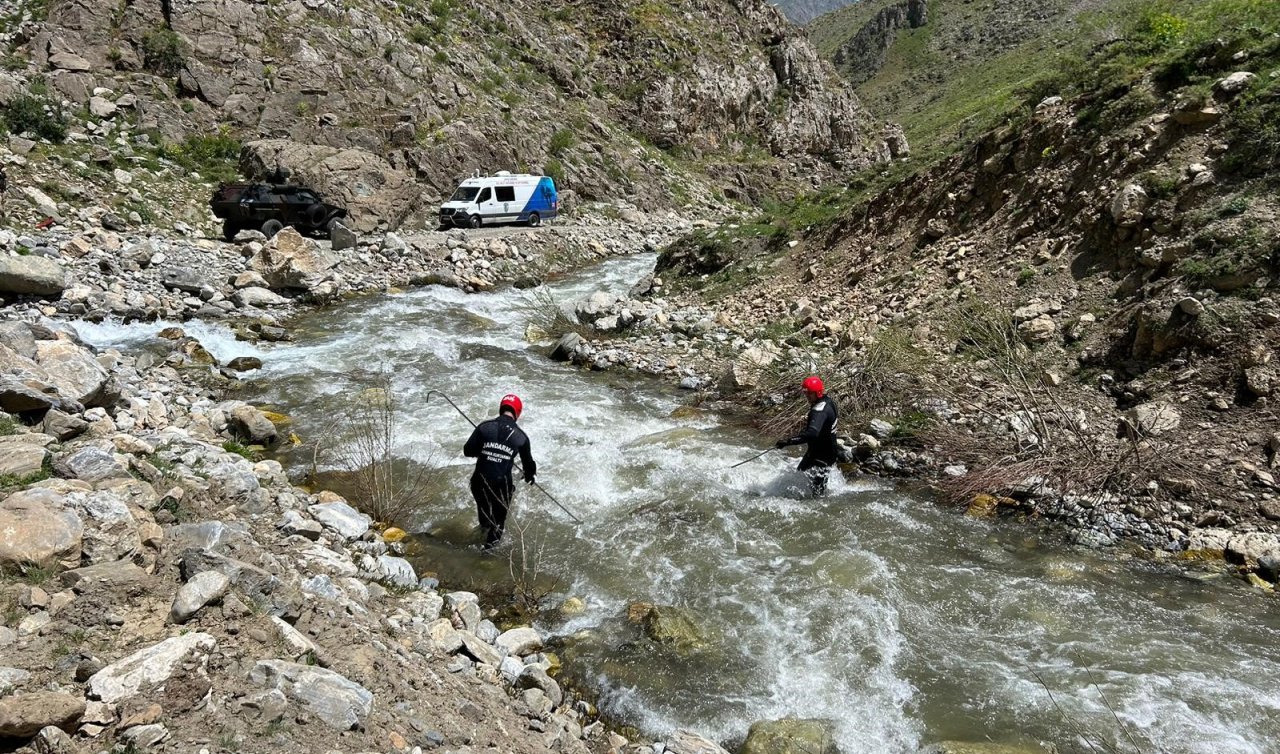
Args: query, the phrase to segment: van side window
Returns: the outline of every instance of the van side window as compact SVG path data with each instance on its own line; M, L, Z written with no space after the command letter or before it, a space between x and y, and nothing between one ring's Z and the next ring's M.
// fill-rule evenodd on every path
M501 202L514 202L515 198L514 187L510 186L500 186L495 188L496 197L496 201Z
M476 200L477 203L482 203L490 200L491 196L491 191L489 187L485 187L480 193Z

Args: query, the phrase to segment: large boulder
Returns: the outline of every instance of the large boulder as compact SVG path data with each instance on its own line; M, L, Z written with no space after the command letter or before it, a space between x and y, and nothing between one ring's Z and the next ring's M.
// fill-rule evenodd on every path
M751 725L745 742L739 754L839 754L832 731L832 723L826 720L785 718L780 720L755 722Z
M179 589L171 605L170 618L174 623L184 623L205 606L223 598L230 586L231 582L229 577L217 571L205 571L195 575Z
M36 343L37 352L35 361L47 374L49 382L61 397L87 405L91 405L102 396L109 374L87 349L65 340L43 340Z
M86 526L82 544L82 560L87 565L113 562L131 557L141 549L139 526L124 500L110 490L99 490L92 492L72 492L65 497L68 503L74 505Z
M270 446L275 444L279 440L279 435L275 426L263 412L252 406L244 404L237 406L230 411L229 419L232 426L240 437L254 444Z
M205 633L190 633L170 638L139 651L100 670L89 679L87 693L89 697L109 704L116 703L137 695L143 690L162 684L178 673L188 674L196 671L188 667L193 657L202 663L216 646L215 637Z
M109 479L126 478L130 475L126 468L109 451L93 446L87 446L54 460L54 471L63 478L83 480L92 484Z
M68 731L74 731L87 708L84 699L61 693L42 691L0 699L0 739L11 738L24 739L33 737L45 727L52 726Z
M46 296L59 295L68 285L66 270L56 261L45 257L35 256L22 256L10 257L0 256L0 293L8 293Z
M293 180L321 192L328 200L347 208L351 216L345 220L354 231L369 232L381 226L391 230L399 227L407 217L421 206L424 198L420 187L410 174L394 168L382 156L357 148L340 149L333 147L301 144L286 140L261 140L245 144L240 157L240 169L246 176L265 177L280 168L289 169Z
M74 567L79 564L84 530L82 520L58 492L43 488L35 488L14 494L0 502L0 570L13 570L33 565L43 568L52 568L57 566Z
M358 511L344 501L338 500L331 502L317 503L309 507L309 513L327 528L334 531L346 539L351 540L357 539L362 536L372 524L372 520L369 516Z
M250 681L258 685L279 690L292 701L302 704L326 724L337 730L345 731L360 727L372 712L374 697L366 688L331 670L279 660L262 660L257 663L250 674Z
M250 260L251 268L262 275L272 289L287 289L308 290L321 282L330 270L337 266L339 259L333 252L323 249L313 241L305 238L294 228L284 228Z

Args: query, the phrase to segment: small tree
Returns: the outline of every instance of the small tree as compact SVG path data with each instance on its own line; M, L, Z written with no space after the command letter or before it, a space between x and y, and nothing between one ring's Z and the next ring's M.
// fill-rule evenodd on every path
M144 67L157 75L168 76L176 76L182 69L185 63L185 58L182 41L176 32L167 28L158 28L146 33L142 42Z

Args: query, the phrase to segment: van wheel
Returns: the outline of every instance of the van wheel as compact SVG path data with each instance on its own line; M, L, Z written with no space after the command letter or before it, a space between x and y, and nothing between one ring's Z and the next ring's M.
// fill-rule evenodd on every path
M541 225L541 220L540 215L536 212L534 212L529 215L528 220L528 225L531 227L537 227Z
M284 224L279 219L269 219L262 225L261 232L268 238L272 238L284 228Z
M480 215L472 215L470 218L470 227L475 228L481 228L483 223L482 219Z

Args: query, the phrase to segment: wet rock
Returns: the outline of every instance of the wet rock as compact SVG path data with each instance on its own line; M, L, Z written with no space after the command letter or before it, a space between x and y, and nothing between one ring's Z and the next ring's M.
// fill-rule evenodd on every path
M569 332L562 336L557 342L550 355L551 359L557 361L569 361L577 349L582 345L583 341L582 337L576 332Z
M50 489L36 488L15 493L0 502L0 570L15 570L33 565L43 568L54 568L60 565L73 566L79 563L84 531L82 520L63 496Z
M73 732L85 712L86 706L83 699L65 694L52 692L33 692L0 699L0 739L7 738L25 739L36 735L41 729L50 726Z
M41 256L29 255L12 257L0 256L0 293L7 293L42 296L51 296L59 294L68 286L67 272L59 262Z
M1224 549L1224 557L1229 562L1243 565L1251 569L1257 569L1260 559L1269 557L1274 558L1280 557L1280 537L1274 534L1262 532L1256 532L1239 535L1231 538L1227 543Z
M683 649L699 648L706 645L706 640L700 628L688 614L677 608L669 606L652 606L643 615L642 624L645 635L655 642Z
M179 672L184 670L183 666L193 658L203 658L216 647L216 641L213 636L203 633L191 633L170 638L139 651L104 668L89 679L87 691L90 698L109 703L115 703L137 695L142 690L165 682Z
M308 512L326 527L334 531L348 540L358 539L368 530L372 523L372 518L358 511L342 500L332 502L320 503L309 506Z
M988 742L971 742L945 741L929 745L921 750L918 754L1050 754L1051 750L1047 750L1040 747L1001 744Z
M218 601L225 595L231 584L230 578L224 574L216 571L206 571L196 575L179 588L171 605L170 618L174 623L184 623L204 607Z
M262 360L256 357L245 357L241 356L233 359L227 363L226 367L234 371L250 371L262 368Z
M833 724L828 720L786 718L772 721L759 721L751 725L745 742L739 754L839 754L833 734Z
M276 689L284 693L287 698L303 705L325 723L336 730L349 730L361 727L373 710L374 695L362 686L333 671L279 660L263 660L256 664L250 674L250 681L258 685Z
M673 733L666 743L665 750L674 754L729 754L724 748L706 738L691 732L682 730Z

